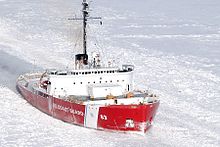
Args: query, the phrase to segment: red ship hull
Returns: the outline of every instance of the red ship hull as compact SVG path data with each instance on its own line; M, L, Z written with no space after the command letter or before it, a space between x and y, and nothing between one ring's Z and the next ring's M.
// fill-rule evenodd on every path
M150 127L155 115L159 105L159 101L148 104L138 105L113 105L101 106L99 107L66 101L46 94L47 93L40 93L37 91L32 92L21 84L17 83L18 90L29 103L38 109L45 113L63 121L85 127L98 129L103 130L122 131L127 132L125 131L138 132L145 133ZM91 119L89 115L93 115L92 112L97 112L97 115L95 119ZM126 125L126 121L132 119L133 124L132 122L131 127L128 122Z

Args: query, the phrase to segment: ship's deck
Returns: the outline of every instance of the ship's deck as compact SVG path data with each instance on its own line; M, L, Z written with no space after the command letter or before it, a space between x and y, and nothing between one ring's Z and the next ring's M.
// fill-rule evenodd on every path
M89 96L77 95L68 95L64 96L52 95L54 97L67 101L75 103L83 104L88 105L86 104L99 105L126 105L151 104L159 101L157 96L155 95L140 91L141 90L135 90L137 91L132 91L132 95L131 97L127 97L127 95L122 95L115 97L114 96L106 97L93 98ZM39 81L41 74L33 74L35 75L21 76L18 80L19 84L25 87L29 90L36 93L41 96L46 97L50 96L49 95L46 90L39 85L40 83Z

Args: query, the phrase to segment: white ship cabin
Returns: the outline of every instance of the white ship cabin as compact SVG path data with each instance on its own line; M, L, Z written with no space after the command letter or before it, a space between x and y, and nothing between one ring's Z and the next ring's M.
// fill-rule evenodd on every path
M126 93L133 90L133 74L134 66L132 65L124 65L123 64L121 68L107 67L102 67L94 60L93 64L89 65L93 68L87 68L83 69L81 65L76 65L77 69L70 71L49 71L47 76L47 80L51 82L47 86L47 93L54 96L61 97L77 96L88 97L96 99L99 99L106 98L107 95L118 96L124 95ZM79 63L81 62L76 61Z

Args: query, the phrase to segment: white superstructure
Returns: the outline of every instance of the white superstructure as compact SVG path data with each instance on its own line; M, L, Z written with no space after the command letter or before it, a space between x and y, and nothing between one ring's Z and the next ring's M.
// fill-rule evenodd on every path
M87 96L100 97L104 95L111 94L116 96L121 95L123 95L123 93L128 92L133 90L133 66L129 65L124 65L123 64L122 69L112 68L98 68L86 69L76 70L65 72L64 71L60 72L56 71L50 72L49 73L47 77L50 82L47 89L48 94L56 96L61 96L76 95ZM99 90L100 94L97 94Z

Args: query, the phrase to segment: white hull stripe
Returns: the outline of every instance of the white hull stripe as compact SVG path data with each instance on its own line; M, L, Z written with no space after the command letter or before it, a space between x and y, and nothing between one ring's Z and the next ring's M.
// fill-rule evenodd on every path
M84 124L85 127L93 128L97 129L98 118L99 110L99 106L97 105L86 105L85 111Z

